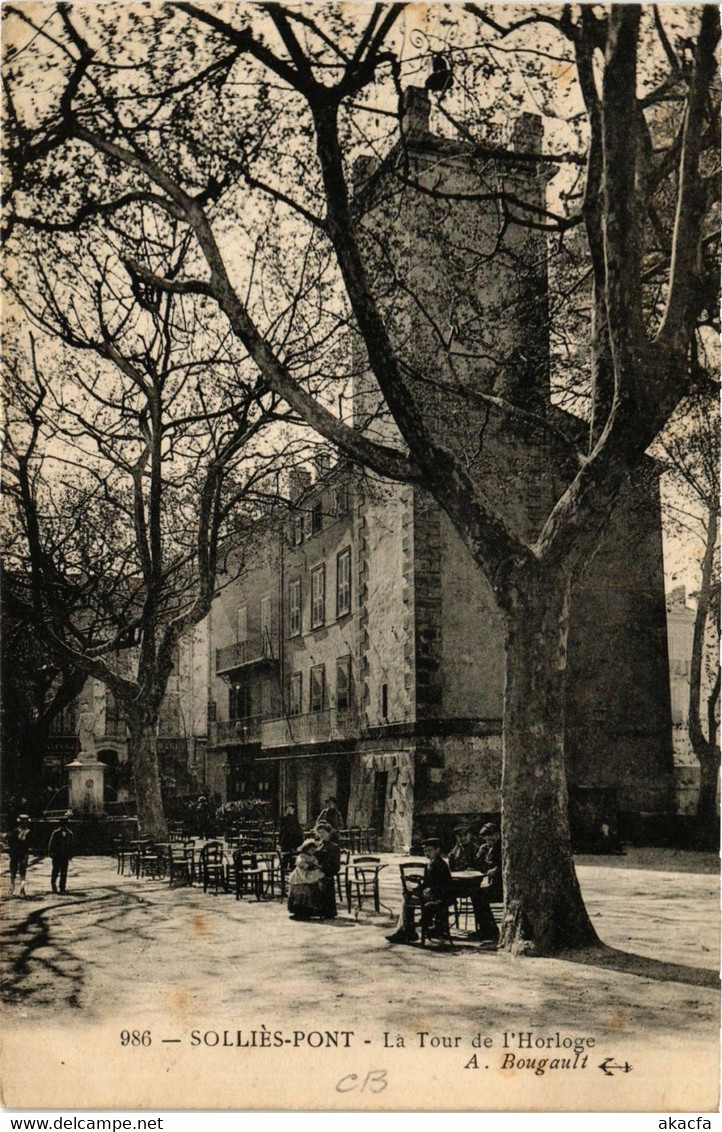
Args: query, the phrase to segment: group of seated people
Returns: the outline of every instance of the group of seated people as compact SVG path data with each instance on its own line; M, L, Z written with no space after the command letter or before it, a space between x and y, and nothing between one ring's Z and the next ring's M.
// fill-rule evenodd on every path
M433 938L447 934L448 909L458 896L469 897L474 913L475 930L471 937L495 947L499 935L490 904L502 900L500 834L494 823L486 823L479 831L479 839L475 840L471 826L463 825L455 829L456 840L447 861L443 859L439 838L428 838L422 843L427 862L421 883L404 894L404 900L396 931L386 938L392 943L414 943L418 938L415 919L418 909L427 936ZM339 825L342 819L334 798L329 798L315 824L313 835L305 839L293 804L288 805L280 826L280 843L285 865L290 871L288 878L288 912L293 920L306 920L316 917L324 920L335 918L337 914L335 887L341 856L337 841ZM455 884L452 874L474 873L465 885L463 875Z
M295 864L288 878L288 910L291 919L306 920L315 917L325 920L335 918L337 914L335 891L335 878L340 870L340 851L337 840L342 817L334 799L329 797L315 824L313 836L305 839L293 804L288 805L280 824L279 837L281 850L286 867L290 868L295 858Z
M396 929L387 939L391 944L409 944L417 941L416 914L418 909L427 938L440 938L448 935L448 909L459 895L470 898L474 914L475 930L471 937L491 946L496 946L500 934L489 904L502 900L501 856L499 831L493 823L486 823L479 832L480 842L474 840L472 829L468 826L457 827L455 844L449 855L448 864L443 858L439 839L432 837L424 840L423 847L427 862L422 880L415 887L405 891L402 909ZM482 877L470 877L468 883L455 888L452 873L469 872L482 873Z

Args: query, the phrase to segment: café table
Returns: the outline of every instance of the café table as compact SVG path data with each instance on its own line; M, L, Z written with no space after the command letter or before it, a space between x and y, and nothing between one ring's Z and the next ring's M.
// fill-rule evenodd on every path
M478 894L481 888L481 882L486 874L476 870L460 870L451 872L454 897L455 909L459 908L457 902L461 900L467 900L471 902L474 912L475 930L479 931L479 925L477 921L475 903Z

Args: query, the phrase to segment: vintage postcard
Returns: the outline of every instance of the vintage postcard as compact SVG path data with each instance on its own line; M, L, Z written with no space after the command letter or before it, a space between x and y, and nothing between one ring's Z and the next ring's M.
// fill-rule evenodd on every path
M3 6L4 168L2 715L2 1104L11 1109L713 1112L719 1104L719 8L702 5L403 4L8 0Z

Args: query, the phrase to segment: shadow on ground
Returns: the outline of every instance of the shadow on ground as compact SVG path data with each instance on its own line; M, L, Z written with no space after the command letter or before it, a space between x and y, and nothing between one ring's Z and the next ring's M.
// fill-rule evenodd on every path
M557 958L588 967L594 967L612 970L658 981L677 982L714 989L720 986L720 976L715 970L659 960L607 946L565 953Z

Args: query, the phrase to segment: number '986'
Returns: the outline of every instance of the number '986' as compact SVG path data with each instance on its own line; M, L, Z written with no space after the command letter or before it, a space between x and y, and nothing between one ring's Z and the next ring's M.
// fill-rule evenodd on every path
M139 1046L147 1047L151 1045L151 1032L148 1030L143 1031L135 1030L122 1030L120 1033L120 1042L122 1046L140 1047Z

